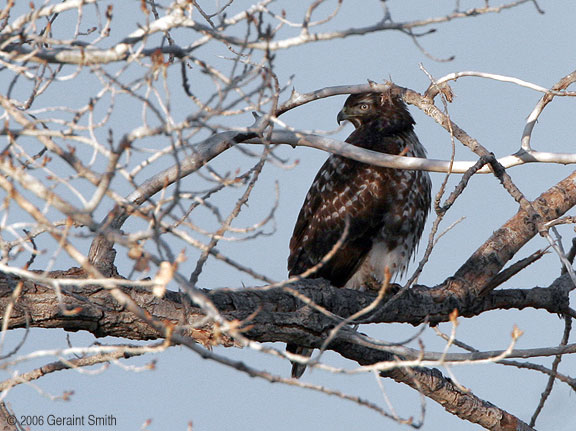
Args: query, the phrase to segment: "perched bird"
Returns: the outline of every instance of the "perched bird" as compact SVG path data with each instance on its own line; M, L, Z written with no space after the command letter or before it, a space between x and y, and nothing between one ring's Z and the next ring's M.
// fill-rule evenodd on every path
M380 288L387 267L392 276L404 273L421 236L431 204L431 182L427 172L379 167L332 154L318 172L308 192L298 217L290 243L288 266L290 276L298 275L318 264L334 247L340 239L341 245L323 265L307 277L328 279L333 286L355 289ZM401 98L387 93L362 93L349 96L337 117L338 124L347 119L356 129L346 140L349 144L383 153L425 158L426 152L413 130L414 121ZM288 344L287 351L309 356L312 350L304 347ZM293 363L292 376L298 379L305 370L305 365Z

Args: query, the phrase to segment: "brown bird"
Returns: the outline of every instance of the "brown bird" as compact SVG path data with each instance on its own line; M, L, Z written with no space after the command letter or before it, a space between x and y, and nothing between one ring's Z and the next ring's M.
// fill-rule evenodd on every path
M355 289L379 288L388 269L392 276L404 273L422 234L431 202L431 182L427 172L379 167L332 154L318 172L309 190L299 214L290 243L288 266L290 276L299 275L320 262L341 239L342 243L329 260L308 278L326 278L333 286ZM414 121L401 98L385 93L362 93L349 96L337 117L338 124L347 119L356 129L346 140L349 144L383 153L425 158L426 152L413 130ZM287 351L310 356L312 349L288 343ZM303 364L293 363L292 377L299 378L306 368ZM347 234L343 236L347 225Z

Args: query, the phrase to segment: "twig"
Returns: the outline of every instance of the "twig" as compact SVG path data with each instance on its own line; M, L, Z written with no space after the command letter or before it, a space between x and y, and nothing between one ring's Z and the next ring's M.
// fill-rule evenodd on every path
M559 364L562 359L562 355L557 355L554 360L552 366L552 370L553 374L549 378L545 389L541 395L541 398L538 405L531 418L529 425L534 428L537 419L539 415L544 407L546 401L551 393L555 380ZM560 345L564 346L567 345L572 327L572 319L566 315L564 318L565 322L565 326L563 336Z

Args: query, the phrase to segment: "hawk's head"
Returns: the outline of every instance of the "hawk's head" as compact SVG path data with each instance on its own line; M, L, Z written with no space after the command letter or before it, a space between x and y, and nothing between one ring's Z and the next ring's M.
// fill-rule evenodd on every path
M347 99L342 110L338 113L337 120L339 124L343 121L348 120L357 128L372 121L378 119L380 120L385 119L389 126L395 123L400 123L404 125L412 125L414 122L407 109L405 104L399 97L384 93L361 93L350 95Z

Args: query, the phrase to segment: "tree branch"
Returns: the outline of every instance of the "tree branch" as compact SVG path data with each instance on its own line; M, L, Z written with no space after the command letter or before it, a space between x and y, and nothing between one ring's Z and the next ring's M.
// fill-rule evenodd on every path
M504 410L492 404L477 397L473 393L458 386L441 374L440 370L417 367L413 368L407 368L400 366L391 370L379 373L384 377L389 377L400 383L408 385L441 405L449 412L465 420L478 424L487 429L498 431L526 431L533 429L518 418ZM384 352L374 351L367 352L356 345L343 344L337 351L349 359L354 360L363 365L384 361L394 360L393 356Z
M59 298L52 288L37 283L25 282L11 314L7 329L22 327L62 328L69 331L86 330L98 337L114 336L137 340L161 338L165 335L128 311L110 295L109 291L98 286L62 287ZM301 343L319 347L336 323L331 317L312 312L284 288L268 289L256 289L204 291L226 320L241 322L238 330L246 337L261 342L277 341ZM372 323L402 321L414 324L425 322L429 312L434 321L447 321L454 307L460 307L463 316L476 315L491 309L536 307L556 313L561 313L568 299L559 287L507 290L492 292L467 309L454 300L442 302L437 297L440 291L416 285L385 309L377 310L366 320ZM385 376L415 388L462 418L492 429L498 429L504 422L516 420L513 416L458 388L436 370L417 368L406 369L401 367L381 373ZM218 344L233 346L236 342L206 320L202 307L183 307L181 294L169 291L160 299L149 289L132 286L121 290L156 321L163 321L174 329L167 333L188 337L207 346ZM321 280L304 280L292 287L329 311L344 318L353 314L373 301L375 293L333 288ZM328 348L364 366L383 361L394 361L395 356L384 348L368 346L350 342L337 336ZM0 279L0 313L4 312L10 301L15 279L5 276ZM48 274L61 281L67 277L82 277L88 275L79 269ZM475 408L460 409L463 404Z
M262 289L262 288L202 290L226 320L243 322L245 335L251 339L262 342L292 342L316 347L320 346L336 322L332 314L344 319L360 311L374 301L376 293L334 288L322 280L302 280L289 286L330 312L331 315L323 315L312 310L284 288ZM80 268L73 268L67 271L56 271L49 274L49 278L70 283L61 284L59 296L52 287L37 281L24 281L21 293L13 307L7 329L26 327L57 328L73 331L86 330L98 337L113 336L137 340L157 339L164 335L127 311L125 306L112 297L109 291L99 286ZM495 309L523 309L528 307L546 310L551 313L564 313L569 303L565 283L569 278L563 274L550 288L510 289L491 292L472 304L465 304L455 297L443 300L442 290L445 286L433 288L417 285L365 316L360 323L384 323L401 322L416 325L429 322L433 324L450 320L450 315L456 307L462 317L472 317ZM138 287L132 282L129 287L118 287L140 308L158 321L172 322L177 330L206 344L234 345L230 338L215 339L210 325L205 322L206 313L197 305L184 307L180 293L167 291L161 299L153 293L152 288ZM15 285L20 279L2 271L0 281L0 314L4 312L12 300L11 296Z
M541 227L538 223L542 224L560 217L576 204L576 171L533 201L532 205L539 220L522 209L491 236L462 266L454 276L453 287L459 286L474 297L488 293L485 287L495 275L496 276L503 267L525 243L538 233Z

